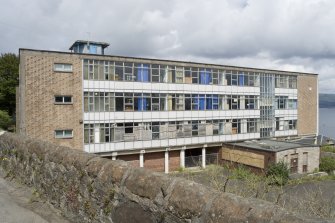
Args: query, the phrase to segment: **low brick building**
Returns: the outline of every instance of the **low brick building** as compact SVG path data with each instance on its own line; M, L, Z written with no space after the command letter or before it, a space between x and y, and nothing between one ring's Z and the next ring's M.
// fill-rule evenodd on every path
M270 164L282 161L286 163L290 169L290 173L308 173L312 172L319 167L320 149L318 145L309 145L290 142L270 140L254 140L250 141L238 142L224 144L220 153L220 157L224 163L242 164L256 171L265 171Z

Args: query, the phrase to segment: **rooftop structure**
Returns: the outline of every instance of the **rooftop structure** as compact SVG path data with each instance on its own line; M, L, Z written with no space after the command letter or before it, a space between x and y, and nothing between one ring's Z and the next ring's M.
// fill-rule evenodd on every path
M75 53L84 53L95 54L99 54L104 55L104 49L108 47L110 45L107 43L102 42L86 41L82 40L78 40L74 42L69 49Z

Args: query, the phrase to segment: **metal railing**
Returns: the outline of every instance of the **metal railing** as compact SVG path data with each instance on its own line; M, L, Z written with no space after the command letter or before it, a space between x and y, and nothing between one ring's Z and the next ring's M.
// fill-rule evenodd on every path
M185 159L185 167L193 167L202 166L202 155L198 155L200 156L186 156ZM212 153L210 154L206 154L206 165L213 164L219 165L218 164L218 153Z

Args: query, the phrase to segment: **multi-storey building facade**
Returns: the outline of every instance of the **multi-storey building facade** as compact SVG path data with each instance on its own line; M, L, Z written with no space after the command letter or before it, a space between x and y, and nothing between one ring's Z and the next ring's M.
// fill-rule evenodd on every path
M225 142L241 140L317 134L318 93L317 74L301 73L188 62L102 55L107 43L78 41L70 48L74 53L20 49L20 84L18 93L17 128L20 133L105 156L138 162L138 166L146 166L167 171L185 165L185 156L198 149L202 155L215 151Z

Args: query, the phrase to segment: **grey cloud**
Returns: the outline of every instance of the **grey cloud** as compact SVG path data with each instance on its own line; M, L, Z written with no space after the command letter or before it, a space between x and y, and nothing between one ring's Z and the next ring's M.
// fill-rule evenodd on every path
M140 1L132 0L114 1L108 0L87 1L81 0L29 0L14 0L10 1L0 0L2 11L0 18L1 39L0 46L0 52L17 52L20 47L41 49L60 50L65 50L77 39L89 39L89 34L92 40L109 42L111 45L107 52L111 54L118 55L150 57L225 64L309 72L315 72L320 74L320 90L326 92L333 92L335 68L334 60L335 56L335 30L333 26L335 19L335 1L329 0L223 0L167 0L144 0Z

